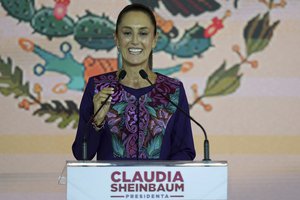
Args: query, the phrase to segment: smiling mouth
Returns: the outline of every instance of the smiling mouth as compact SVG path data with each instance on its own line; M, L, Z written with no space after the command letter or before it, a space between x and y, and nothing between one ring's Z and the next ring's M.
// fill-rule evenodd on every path
M141 52L144 50L140 48L129 48L128 50L130 54L134 55L138 55L142 53Z

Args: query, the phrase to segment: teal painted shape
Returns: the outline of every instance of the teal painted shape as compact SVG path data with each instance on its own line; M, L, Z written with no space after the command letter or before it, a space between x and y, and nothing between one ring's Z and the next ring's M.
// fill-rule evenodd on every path
M171 75L180 71L182 67L182 64L179 64L177 65L165 68L157 68L153 69L154 72L158 72L159 73L167 76Z
M45 61L45 65L39 64L35 65L34 69L34 73L38 76L42 75L47 71L57 72L57 73L68 76L70 80L69 81L66 85L67 85L68 89L72 90L83 91L85 83L84 78L84 65L76 61L71 53L71 46L68 42L64 42L60 45L60 49L63 54L64 54L62 58L52 53L47 51L36 45L33 52Z

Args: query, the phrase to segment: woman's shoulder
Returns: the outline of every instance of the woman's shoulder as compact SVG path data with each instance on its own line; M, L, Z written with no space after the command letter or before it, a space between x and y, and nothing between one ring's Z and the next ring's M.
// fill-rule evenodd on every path
M110 81L116 81L117 73L117 71L112 71L114 72L103 73L105 74L100 74L90 77L89 79L95 83L98 83Z
M157 74L157 79L156 83L161 84L173 85L178 87L178 86L182 85L182 82L179 80L175 78L169 77L165 75L159 73L155 73Z

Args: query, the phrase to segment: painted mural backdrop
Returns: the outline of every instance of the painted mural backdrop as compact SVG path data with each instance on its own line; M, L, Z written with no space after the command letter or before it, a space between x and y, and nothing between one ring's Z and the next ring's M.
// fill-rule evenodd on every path
M300 115L299 88L300 80L299 59L295 52L299 44L300 17L296 9L299 4L296 0L137 0L116 0L112 1L96 0L0 0L0 29L0 80L1 124L0 137L1 175L4 180L12 180L15 176L21 180L19 188L3 189L2 197L9 199L17 199L23 195L38 198L38 193L50 193L45 188L36 193L34 189L28 189L25 183L34 173L43 184L39 186L49 187L53 180L51 177L61 169L66 159L72 160L71 147L79 120L78 112L81 97L89 77L117 70L122 64L122 59L118 56L113 37L116 18L121 8L130 3L142 3L148 5L153 11L157 20L159 38L154 53L153 71L183 80L189 101L191 114L207 128L212 146L212 158L216 157L233 163L232 168L236 171L230 183L235 186L246 176L240 175L245 170L240 163L249 164L242 159L247 156L255 162L266 159L271 167L276 155L288 155L293 167L295 177L299 177L298 164L300 149L296 143L300 141L299 133L300 127L298 121ZM202 159L202 134L197 126L192 126L197 147L197 159ZM62 198L63 189L52 185L50 198ZM231 198L241 197L243 189L238 191L233 189ZM243 199L252 199L249 191L245 191ZM280 147L282 137L286 143ZM248 171L257 172L260 168L256 168ZM264 193L258 190L257 194Z

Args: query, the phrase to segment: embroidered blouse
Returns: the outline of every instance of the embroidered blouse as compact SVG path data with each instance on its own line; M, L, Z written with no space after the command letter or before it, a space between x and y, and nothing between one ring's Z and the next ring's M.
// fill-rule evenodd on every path
M130 88L118 83L116 71L109 73L91 77L88 82L81 101L79 117L79 123L75 140L72 147L73 153L77 160L82 160L82 146L84 134L87 134L88 150L88 159L92 160L97 153L97 160L177 160L193 160L195 156L195 152L190 120L179 110L159 93L162 93L189 114L189 108L184 88L182 82L158 73L156 81L153 86L137 89ZM114 87L115 91L112 97L111 107L107 114L105 123L103 128L97 132L92 125L87 123L94 111L93 102L93 96L105 87Z

